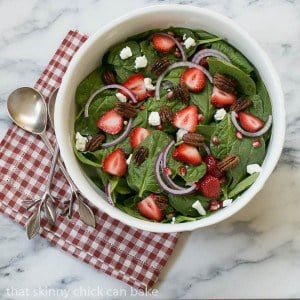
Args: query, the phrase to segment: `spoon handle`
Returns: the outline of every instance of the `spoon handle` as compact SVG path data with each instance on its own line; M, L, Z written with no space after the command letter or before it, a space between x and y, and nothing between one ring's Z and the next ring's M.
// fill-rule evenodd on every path
M52 159L50 171L48 176L48 180L46 184L46 191L50 192L51 183L54 175L55 169L57 162L59 154L59 149L58 145L56 145L54 151L54 153Z
M61 159L58 157L57 161L60 168L67 181L71 188L71 190L75 192L75 194L78 190L70 176L67 171ZM40 134L40 135L43 141L53 156L55 155L55 151L52 146L46 134L47 133L45 133ZM58 148L58 152L59 154L59 150L58 145L56 147Z

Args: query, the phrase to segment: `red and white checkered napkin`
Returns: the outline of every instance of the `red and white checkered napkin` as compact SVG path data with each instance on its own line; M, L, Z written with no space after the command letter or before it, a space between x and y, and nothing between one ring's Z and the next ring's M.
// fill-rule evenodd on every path
M138 289L148 289L153 285L172 252L178 238L178 234L157 234L135 229L123 224L104 213L94 208L97 225L95 229L87 226L79 219L79 214L75 213L72 220L59 216L54 227L49 228L45 219L42 220L43 228L40 235L70 254L114 277L121 280ZM21 200L30 199L42 193L49 169L51 157L40 138L23 131L13 124L9 129L0 146L0 174L1 178L0 191L0 211L7 215L12 219L24 226L31 213L25 210ZM36 84L35 87L45 96L46 100L54 89L58 87L70 61L73 55L85 41L88 37L76 31L70 31L65 38ZM54 194L62 199L60 204L69 197L69 189L63 176L57 171L52 185ZM53 131L48 131L49 136L53 138Z

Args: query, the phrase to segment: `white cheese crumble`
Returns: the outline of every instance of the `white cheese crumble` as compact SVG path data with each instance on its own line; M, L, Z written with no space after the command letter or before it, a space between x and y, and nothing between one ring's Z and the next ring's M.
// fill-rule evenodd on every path
M127 119L126 121L125 119L123 122L124 125L127 125L128 123Z
M149 125L156 126L160 125L161 123L160 117L158 112L151 112L148 118L148 121Z
M222 109L217 109L214 115L214 118L217 122L218 121L224 120L223 119L225 116L227 112L226 111L224 108L220 108Z
M198 200L192 204L192 207L197 210L200 215L206 215L206 212L199 200Z
M152 91L150 90L155 90L155 88L152 83L152 79L150 78L144 78L144 82L146 89Z
M181 141L184 134L188 133L188 131L184 129L179 129L176 133L176 141L179 142Z
M177 218L173 217L172 218L171 224L175 224L176 219Z
M187 38L185 33L184 32L183 39L184 40L188 39Z
M247 165L247 172L248 174L259 173L261 172L261 168L260 165L256 164L249 164L251 165Z
M190 37L188 37L184 42L184 47L185 45L186 49L189 49L191 47L196 46L196 43L194 39Z
M222 206L222 207L226 207L230 205L233 201L233 199L225 199L224 201L223 199Z
M75 146L77 150L82 152L86 150L86 145L88 141L88 138L83 136L78 132L77 132L75 137L76 141Z
M148 62L146 56L144 55L145 56L140 56L135 59L135 67L136 69L141 68L143 68L147 66Z
M132 154L130 154L126 161L126 164L129 165L131 161L132 157Z
M127 102L127 97L121 93L116 93L116 96L120 102Z
M132 56L133 55L130 47L127 46L121 50L120 54L119 54L121 59L124 60Z

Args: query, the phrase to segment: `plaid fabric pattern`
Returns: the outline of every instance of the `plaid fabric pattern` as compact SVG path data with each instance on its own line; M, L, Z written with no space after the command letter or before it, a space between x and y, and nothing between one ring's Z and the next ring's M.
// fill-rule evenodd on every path
M98 269L138 289L148 289L152 287L172 252L178 238L178 234L157 234L135 229L123 224L100 211L94 207L97 225L95 229L87 226L79 219L79 214L75 211L72 221L58 215L56 225L50 228L46 223L46 218L42 219L43 227L39 234L58 247ZM0 211L23 226L31 215L31 211L26 211L21 200L32 199L37 195L41 195L50 169L51 156L40 138L26 132L12 124L0 145L0 174L1 178L0 191ZM75 53L88 37L76 31L70 31L67 35L37 82L35 86L44 96L47 102L51 93L58 87L71 59ZM57 170L53 182L53 195L61 198L59 208L63 207L63 200L67 200L70 195L68 186L61 173ZM52 141L54 140L53 130L49 130L48 134Z

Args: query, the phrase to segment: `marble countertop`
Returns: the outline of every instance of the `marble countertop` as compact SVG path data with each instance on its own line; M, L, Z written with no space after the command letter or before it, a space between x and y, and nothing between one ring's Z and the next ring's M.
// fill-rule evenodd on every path
M84 33L91 34L100 26L121 15L134 9L157 3L174 3L191 4L212 9L233 19L251 34L260 44L271 58L280 76L285 94L287 114L287 132L283 154L276 169L263 189L248 206L230 219L219 224L190 233L183 233L172 256L155 287L159 291L155 299L208 298L281 298L300 297L300 203L299 199L300 163L300 105L298 93L300 92L300 1L290 0L211 0L183 0L179 1L143 0L120 1L116 0L90 0L86 1L72 0L59 1L35 0L20 1L16 0L0 0L0 137L3 137L10 123L6 110L6 100L9 93L19 86L33 85L64 36L69 29L77 29ZM127 291L127 299L134 296L127 285L100 272L53 247L41 238L28 241L22 228L0 214L0 299L19 299L21 288L35 289L42 288L64 289L70 292L81 288L83 292L81 299L92 298L94 291L115 291L115 296L106 298L118 299L123 289ZM34 299L46 299L48 294L43 293ZM53 299L60 299L64 296L57 294ZM67 299L78 299L75 294Z

